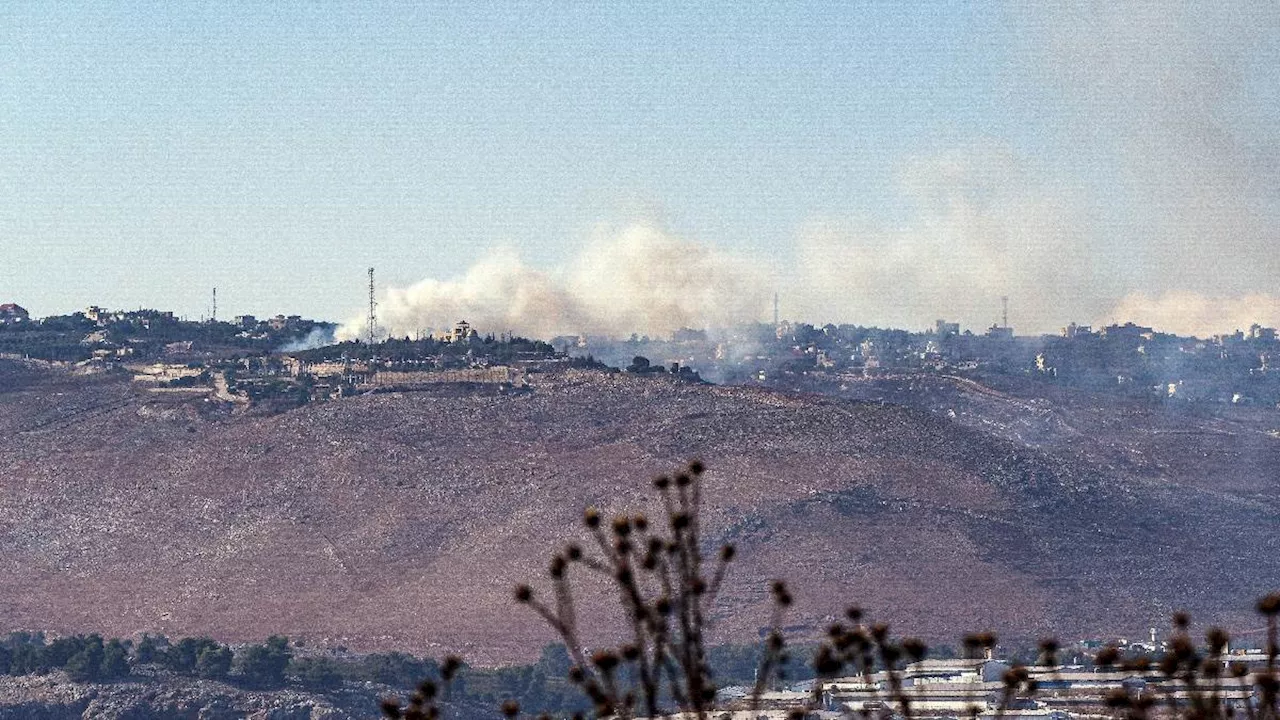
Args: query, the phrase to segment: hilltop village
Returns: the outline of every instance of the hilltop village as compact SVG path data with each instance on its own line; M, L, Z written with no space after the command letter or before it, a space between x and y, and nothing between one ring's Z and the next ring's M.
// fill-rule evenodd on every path
M943 319L924 332L846 325L816 325L788 322L744 324L722 332L681 328L665 339L634 335L626 340L589 336L559 336L547 342L510 335L485 334L462 319L449 331L413 338L388 338L373 345L360 341L334 342L335 324L295 316L188 321L161 310L114 311L94 306L73 314L35 319L18 304L0 304L0 356L75 365L83 372L124 371L160 390L210 391L235 402L298 403L334 399L359 393L453 385L481 386L505 392L527 388L527 372L567 365L605 365L637 374L672 374L685 380L822 392L872 379L935 376L989 380L1004 377L1122 397L1181 403L1280 407L1280 341L1274 328L1258 326L1210 338L1182 337L1131 323L1097 328L1071 323L1056 335L1018 336L1006 325L995 325L978 334Z
M741 326L719 333L684 329L667 339L633 336L625 341L586 336L554 338L551 345L568 353L589 356L622 368L637 355L670 366L689 367L713 383L756 384L806 391L823 391L826 386L858 383L869 379L940 375L988 380L1004 377L1033 381L1047 387L1073 388L1122 397L1197 403L1276 406L1280 403L1280 347L1275 328L1254 325L1246 330L1206 339L1173 335L1132 323L1096 328L1071 323L1056 335L1016 336L1008 326L994 326L979 334L942 319L925 332L846 325L815 325L782 321L774 325L760 323Z
M207 394L230 403L276 408L336 399L362 393L463 386L511 393L527 388L525 374L558 366L581 366L590 362L557 352L548 343L512 336L483 336L462 320L449 332L417 339L388 339L373 346L357 341L335 342L335 324L283 315L264 320L239 315L230 322L181 320L169 312L152 310L110 311L96 306L68 315L34 320L18 305L0 307L0 357L72 366L78 374L126 373L156 393Z

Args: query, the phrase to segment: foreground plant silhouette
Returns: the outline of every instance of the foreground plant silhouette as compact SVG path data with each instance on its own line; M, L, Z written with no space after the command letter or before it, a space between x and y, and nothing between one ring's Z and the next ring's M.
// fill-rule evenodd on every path
M736 550L727 544L710 554L702 550L701 525L703 463L695 461L675 476L660 476L653 482L666 517L657 525L643 515L617 515L607 522L596 508L588 508L582 517L594 548L568 543L552 556L548 570L550 593L545 597L528 584L515 587L515 600L531 608L560 635L574 663L567 677L591 702L597 718L661 717L679 714L706 718L715 707L717 689L705 644L711 609ZM1229 661L1227 633L1214 627L1206 633L1203 651L1191 640L1187 615L1174 616L1175 630L1163 655L1123 657L1119 647L1105 646L1093 661L1102 671L1118 671L1115 691L1097 699L1095 713L1125 720L1147 720L1158 717L1185 720L1280 720L1277 659L1280 654L1280 592L1261 599L1256 609L1267 619L1266 667L1256 671ZM810 697L789 708L788 720L803 720L822 707L824 681L858 678L869 691L860 705L842 705L840 715L851 720L917 718L920 689L909 684L906 665L926 659L928 648L919 638L893 639L887 624L867 622L862 609L850 606L843 621L832 623L811 662L817 679ZM573 576L597 574L616 592L626 621L623 644L586 655L575 608ZM1052 710L1055 693L1041 690L1040 678L1061 679L1056 640L1043 640L1036 666L1008 666L989 701L996 720L1033 698ZM763 692L773 680L781 680L787 652L780 625L793 599L783 580L772 581L773 615L755 685L744 709L757 711ZM429 681L422 684L406 708L392 700L383 704L384 715L411 720L440 717L440 687ZM997 642L992 633L976 633L963 638L966 658L989 657ZM441 670L444 690L462 664L457 658L448 658ZM500 712L511 720L521 714L517 700L504 702ZM977 695L965 716L974 720L983 713ZM1144 677L1142 688L1119 681L1125 677Z
M548 572L551 582L550 598L545 600L527 584L516 587L515 600L532 608L561 636L575 663L568 677L591 701L598 716L632 717L639 712L651 718L669 712L668 702L681 712L704 716L713 706L717 690L708 661L705 642L711 607L735 553L734 545L724 544L714 556L703 553L700 522L703 464L696 461L674 477L662 476L653 481L666 515L659 526L643 515L619 515L606 522L595 508L587 508L582 519L596 547L589 550L571 542L552 557ZM628 640L618 647L584 654L573 596L572 576L580 571L604 576L617 592L626 621ZM784 659L784 642L778 629L782 614L792 601L784 582L773 582L774 620L756 687L757 697Z

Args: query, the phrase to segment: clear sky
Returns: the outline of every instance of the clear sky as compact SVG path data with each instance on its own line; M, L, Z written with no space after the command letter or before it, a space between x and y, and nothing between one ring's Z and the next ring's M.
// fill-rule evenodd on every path
M293 313L337 319L359 314L367 266L390 288L456 278L501 246L518 254L521 267L572 290L574 268L613 232L641 226L749 268L740 295L782 293L793 314L813 319L918 324L949 314L973 324L995 318L992 299L1006 293L1033 327L1106 319L1107 314L1184 311L1187 303L1225 303L1278 321L1280 178L1280 27L1275 4L1111 3L402 3L11 3L0 5L0 302L16 301L40 316L87 306L168 308L195 318L208 312L210 288L219 288L219 315ZM433 286L429 299L466 290L461 285ZM387 304L417 302L410 292Z

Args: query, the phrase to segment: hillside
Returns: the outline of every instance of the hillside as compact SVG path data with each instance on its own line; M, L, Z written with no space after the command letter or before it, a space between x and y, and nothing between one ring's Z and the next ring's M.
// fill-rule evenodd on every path
M987 626L1008 636L1138 634L1176 608L1239 628L1252 628L1251 604L1280 578L1280 479L1264 473L1232 474L1234 440L1200 432L1205 421L1189 416L1176 421L1197 440L1182 445L1124 430L1163 470L1058 443L1021 441L1002 426L898 405L587 371L533 376L528 394L505 396L462 390L370 395L268 415L239 412L198 395L148 393L115 376L76 377L59 370L23 370L0 360L0 561L1 621L9 627L129 635L144 631L255 641L275 632L356 648L453 649L481 663L530 657L549 635L509 598L512 584L538 576L557 540L574 534L584 504L643 510L648 478L697 455L709 464L710 526L738 543L742 559L729 578L716 628L723 638L752 639L765 619L766 580L785 576L797 590L794 625L813 623L855 601L906 631L942 639ZM1250 428L1250 467L1280 467L1280 440ZM1106 412L1074 409L1071 433L1087 438L1115 432ZM1191 462L1188 457L1213 450L1223 462Z

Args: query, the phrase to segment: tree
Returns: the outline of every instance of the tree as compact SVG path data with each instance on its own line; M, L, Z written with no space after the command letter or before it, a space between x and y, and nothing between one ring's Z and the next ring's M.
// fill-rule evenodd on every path
M126 646L119 639L112 639L105 646L100 668L100 678L105 679L115 679L127 676L130 672L130 667L128 661L128 652Z
M291 656L286 637L278 636L271 636L264 645L255 645L248 648L237 658L239 671L244 681L248 684L260 687L277 687L283 684Z
M208 638L184 638L176 644L165 650L161 661L166 668L178 673L189 674L195 670L197 659L202 651L208 646L216 646L215 642Z
M94 635L82 641L82 649L75 653L66 661L64 668L69 678L75 682L89 682L99 679L101 674L104 650L101 636Z
M135 658L138 663L146 664L161 661L162 647L168 644L166 639L163 635L159 636L152 636L148 634L144 634L142 638L138 643L135 652Z
M363 672L365 677L374 682L399 687L414 687L423 677L436 676L440 673L437 663L432 659L421 660L413 656L398 652L381 654L372 654L363 659Z
M564 677L574 663L565 645L561 643L553 643L544 646L537 664L538 669L542 670L548 677Z
M234 655L230 648L215 643L202 649L196 660L195 669L196 674L202 678L218 680L224 679L229 675L233 662Z
M343 678L338 666L332 659L320 657L307 657L293 660L290 665L291 673L303 684L309 687L321 689L331 689L341 686Z

